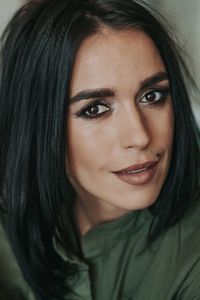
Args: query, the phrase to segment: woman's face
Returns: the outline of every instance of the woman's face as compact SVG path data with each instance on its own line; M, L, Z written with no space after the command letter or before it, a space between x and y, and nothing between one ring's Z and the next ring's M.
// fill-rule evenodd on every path
M66 160L70 162L67 171L71 182L77 194L77 201L97 212L112 215L121 215L128 211L142 209L151 205L159 195L169 169L172 149L174 121L172 102L166 70L159 53L151 39L144 33L138 30L120 31L116 32L106 28L101 32L85 40L79 49L72 76L70 105L69 110L67 134L68 138L68 151Z

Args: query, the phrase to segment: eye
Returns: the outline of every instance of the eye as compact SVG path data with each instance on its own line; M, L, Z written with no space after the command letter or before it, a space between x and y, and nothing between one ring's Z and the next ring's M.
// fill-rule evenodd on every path
M147 104L155 104L161 102L163 102L166 98L169 93L169 88L164 88L166 89L153 90L149 91L142 96L140 100L140 103Z
M100 117L110 110L110 109L107 105L103 104L99 104L101 103L97 104L93 104L91 105L87 108L80 112L79 116L83 118L90 119L92 119Z

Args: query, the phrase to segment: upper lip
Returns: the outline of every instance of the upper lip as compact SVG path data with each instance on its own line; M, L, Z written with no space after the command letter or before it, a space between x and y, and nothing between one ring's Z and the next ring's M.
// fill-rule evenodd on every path
M126 168L113 172L113 173L117 173L128 172L133 171L150 168L154 167L158 162L159 161L147 161L143 163L138 163L130 166Z

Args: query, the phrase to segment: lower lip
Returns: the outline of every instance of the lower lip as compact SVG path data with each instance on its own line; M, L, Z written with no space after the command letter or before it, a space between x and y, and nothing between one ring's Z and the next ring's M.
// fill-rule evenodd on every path
M118 177L117 178L129 184L134 185L143 185L149 183L153 178L157 170L157 164L151 168L140 173L128 174L116 173L114 174Z

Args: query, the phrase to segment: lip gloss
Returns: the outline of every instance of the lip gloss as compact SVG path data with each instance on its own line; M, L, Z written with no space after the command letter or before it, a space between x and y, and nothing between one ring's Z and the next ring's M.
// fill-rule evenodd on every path
M119 179L129 184L134 185L143 185L149 183L153 178L157 170L157 164L153 166L140 172L133 173L129 173L119 172L114 173L117 177Z

